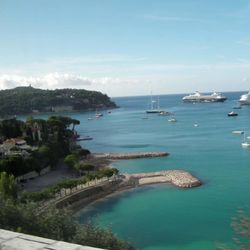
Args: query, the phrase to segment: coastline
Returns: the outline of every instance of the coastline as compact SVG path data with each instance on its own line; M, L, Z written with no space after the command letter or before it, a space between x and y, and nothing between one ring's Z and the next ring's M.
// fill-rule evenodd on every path
M199 179L190 174L190 173L183 170L168 170L166 171L155 172L149 173L126 174L115 177L104 183L99 184L95 186L82 190L76 192L56 202L55 206L59 208L65 207L69 207L74 212L75 212L103 199L107 199L114 196L121 194L123 192L147 185L162 184L170 184L179 188L186 189L200 186L202 183Z
M98 197L91 197L93 198L86 201L83 201L77 204L71 204L69 207L75 215L76 214L82 210L86 210L89 208L87 207L93 206L98 203L101 202L111 199L120 195L123 193L128 192L133 192L134 190L142 188L146 186L152 186L165 185L172 186L176 188L183 189L188 189L186 188L177 186L172 184L173 183L158 181L160 182L154 181L156 182L152 182L149 184L143 184L135 186L130 185L132 186L121 187L111 192L105 192L101 194L98 195ZM202 183L199 185L195 187L197 187L202 185Z
M182 189L197 187L203 184L201 181L190 173L183 170L165 170L156 172L136 173L132 174L122 173L118 174L100 181L94 179L94 183L89 183L83 186L77 186L75 190L70 189L70 190L65 189L65 195L49 200L48 203L43 204L40 208L42 210L46 209L49 205L53 205L59 208L67 207L75 211L76 211L102 199L113 197L114 195L118 195L123 192L147 185L162 184L170 184L179 188L184 188ZM87 163L95 165L97 169L108 168L112 168L112 164L114 161L132 159L154 157L164 157L170 155L165 152L134 152L132 153L116 153L96 154L92 155L87 159Z

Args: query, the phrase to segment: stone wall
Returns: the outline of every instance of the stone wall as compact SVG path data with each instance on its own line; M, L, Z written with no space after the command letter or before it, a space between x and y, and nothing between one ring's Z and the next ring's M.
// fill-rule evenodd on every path
M119 186L122 180L118 180L114 181L114 180L109 182L85 189L79 191L74 193L73 194L62 199L56 202L55 205L57 208L68 207L75 209L83 207L94 201L106 196L114 192L115 191L119 190Z

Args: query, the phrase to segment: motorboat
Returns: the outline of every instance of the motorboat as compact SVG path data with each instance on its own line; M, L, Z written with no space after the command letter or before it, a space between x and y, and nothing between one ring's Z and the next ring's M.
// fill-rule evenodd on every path
M169 119L168 121L173 123L178 121L175 119L177 118L172 117L174 118Z
M232 111L227 114L229 117L239 116L238 115L236 112Z
M242 147L245 148L249 148L250 146L250 142L245 141L241 143Z
M104 115L101 113L96 113L95 117L98 118L102 117Z
M171 115L171 113L166 111L162 111L157 115L162 116L167 116Z
M233 134L240 135L244 134L244 131L238 130L234 130L236 131L232 131Z
M185 102L218 102L223 102L228 99L226 97L220 93L217 92L213 92L213 93L209 95L201 94L201 93L197 91L193 94L191 94L187 96L185 96L181 99Z
M244 94L241 96L239 101L241 105L250 105L250 91L246 94Z

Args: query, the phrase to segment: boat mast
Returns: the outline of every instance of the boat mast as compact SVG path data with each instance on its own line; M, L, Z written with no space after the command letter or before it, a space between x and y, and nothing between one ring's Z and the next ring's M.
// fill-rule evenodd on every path
M153 110L153 104L152 91L151 92L151 110Z

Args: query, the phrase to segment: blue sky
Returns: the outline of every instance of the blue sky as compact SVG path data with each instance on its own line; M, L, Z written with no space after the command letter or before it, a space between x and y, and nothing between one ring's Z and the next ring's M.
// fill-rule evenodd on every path
M21 85L31 85L36 87L49 88L73 87L91 89L102 91L112 96L135 95L144 95L149 93L150 89L156 94L181 93L197 91L223 91L246 90L250 89L250 1L246 0L110 0L0 0L0 34L1 38L0 55L0 88L9 88Z

